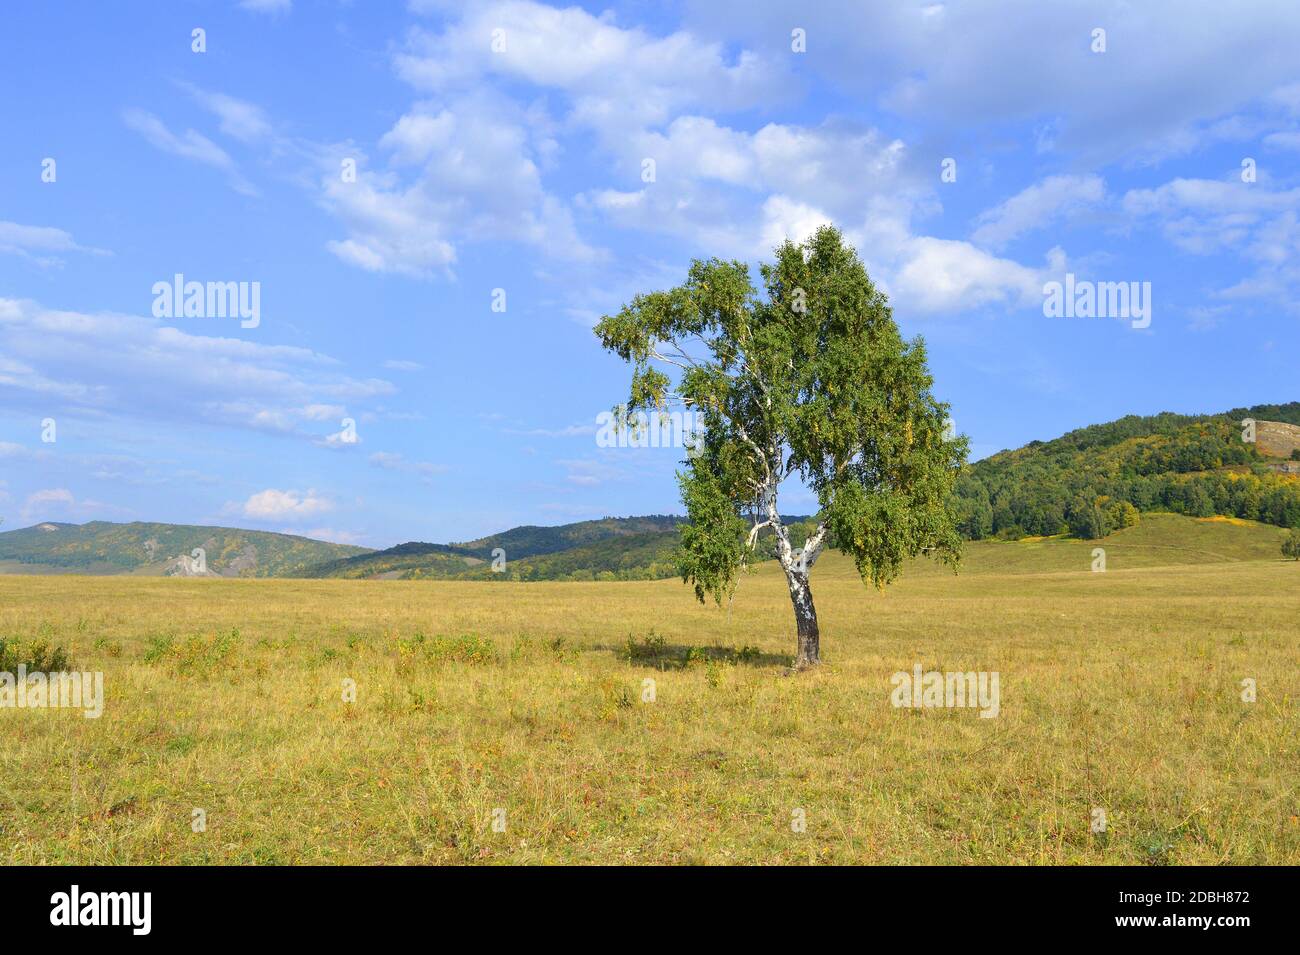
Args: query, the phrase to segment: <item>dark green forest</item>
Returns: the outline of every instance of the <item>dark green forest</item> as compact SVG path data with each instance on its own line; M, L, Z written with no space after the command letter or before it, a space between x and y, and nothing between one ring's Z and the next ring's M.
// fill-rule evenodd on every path
M1263 405L1212 416L1188 416L1166 413L1153 416L1129 416L1110 423L1085 427L1048 442L1035 441L1018 450L1000 452L974 464L959 478L954 505L962 533L969 539L996 537L1010 539L1067 533L1092 540L1136 522L1143 511L1167 511L1193 517L1230 516L1287 527L1300 527L1300 480L1277 472L1276 461L1243 439L1241 422L1245 417L1300 425L1300 402L1285 405Z

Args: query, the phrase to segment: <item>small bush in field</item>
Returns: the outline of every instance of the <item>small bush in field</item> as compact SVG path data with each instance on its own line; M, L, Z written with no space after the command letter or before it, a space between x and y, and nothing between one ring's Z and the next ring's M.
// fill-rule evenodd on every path
M14 673L21 664L30 672L62 672L69 669L69 658L65 648L53 645L44 636L26 642L8 638L0 638L0 672Z
M219 632L206 637L194 635L182 640L172 633L157 634L150 638L144 657L145 662L151 664L170 663L178 673L206 673L221 666L231 665L235 657L241 637L237 627L227 631Z
M474 634L465 634L457 636L436 636L427 641L422 648L426 656L429 660L458 662L476 665L485 665L497 663L499 659L498 651L492 641Z
M1300 527L1291 531L1290 535L1285 539L1282 545L1282 553L1284 557L1295 560L1300 560Z
M640 642L635 636L629 635L625 648L629 661L658 661L667 654L667 646L665 638L651 630Z

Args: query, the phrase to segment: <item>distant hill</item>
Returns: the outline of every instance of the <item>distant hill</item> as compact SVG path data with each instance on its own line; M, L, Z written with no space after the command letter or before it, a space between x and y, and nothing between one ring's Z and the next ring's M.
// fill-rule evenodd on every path
M569 581L655 579L677 576L675 553L685 518L673 515L653 515L645 517L609 518L550 527L524 526L470 542L452 544L406 543L396 547L334 561L310 569L304 576L319 577L410 579L563 580ZM799 546L807 532L809 517L787 517L793 541ZM494 553L499 547L504 564L498 572L493 570ZM770 543L770 535L765 533L760 542Z
M1281 529L1300 525L1300 402L1238 409L1222 414L1130 416L994 455L970 466L959 478L952 508L967 539L1019 542L1017 549L970 548L972 560L999 554L1038 566L1048 553L1076 565L1075 549L1097 538L1120 544L1139 560L1182 562L1190 555L1266 554L1280 545ZM525 525L472 541L448 543L410 542L382 550L333 544L287 535L225 528L143 523L44 524L0 534L0 573L60 573L186 575L195 572L188 558L195 547L205 548L209 576L381 579L584 580L654 579L677 576L674 554L683 516L652 515L644 517L606 518L554 526ZM792 543L800 547L813 518L790 517ZM1242 419L1256 421L1256 441L1243 441ZM772 536L766 531L759 545L770 556ZM497 555L505 561L499 572L492 570Z
M566 549L507 562L501 575L493 574L490 564L481 565L463 576L484 577L501 577L514 580L587 580L655 579L677 576L674 554L681 536L675 526L672 530L651 531L607 538Z
M485 577L515 579L591 579L606 571L622 573L633 569L638 577L672 575L671 554L678 537L677 528L685 518L669 515L653 515L644 517L608 518L547 527L527 525L465 543L439 544L412 542L387 549L328 562L311 569L305 576L357 578L386 577L447 579ZM491 572L494 550L501 550L507 566L504 575Z
M1189 416L1166 413L1147 417L1133 416L1076 430L1049 442L1036 441L1014 451L1004 451L973 464L959 480L954 507L966 538L1048 536L1068 532L1078 538L1098 538L1132 523L1141 512L1164 511L1202 518L1220 515L1285 527L1300 527L1300 471L1290 459L1286 437L1300 421L1300 403L1237 409L1221 415ZM1254 443L1243 440L1242 420L1255 418L1257 438Z
M0 573L48 573L127 574L163 576L274 577L296 576L321 562L368 552L366 548L329 543L292 535L218 527L156 523L116 523L98 521L81 524L46 522L22 529L0 533ZM203 566L191 556L197 547L203 550Z

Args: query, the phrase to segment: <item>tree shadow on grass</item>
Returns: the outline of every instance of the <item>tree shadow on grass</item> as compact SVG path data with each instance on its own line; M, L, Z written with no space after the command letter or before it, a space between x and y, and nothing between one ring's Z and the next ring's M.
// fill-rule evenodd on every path
M793 656L785 654L765 653L750 645L740 647L719 645L699 646L684 644L671 644L652 632L640 640L630 636L622 645L596 645L593 649L610 651L629 663L661 670L683 670L695 665L714 663L760 667L790 668L793 664Z

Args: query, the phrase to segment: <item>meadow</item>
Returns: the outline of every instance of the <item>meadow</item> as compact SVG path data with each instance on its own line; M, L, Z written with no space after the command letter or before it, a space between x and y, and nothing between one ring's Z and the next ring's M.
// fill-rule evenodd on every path
M580 583L174 579L0 576L0 636L66 647L74 667L105 672L105 715L96 721L64 710L0 710L0 862L11 864L850 863L889 864L1300 864L1300 564L1279 560L1277 527L1155 516L1106 540L1107 572L1091 572L1093 543L1063 540L972 543L960 576L920 561L883 594L863 587L847 559L828 553L812 574L825 663L813 672L789 675L794 625L784 581L772 564L743 579L731 607L701 606L679 581ZM922 668L1000 673L1000 715L985 720L973 709L903 709L890 706L891 673ZM1255 702L1242 700L1244 679L1256 681Z

